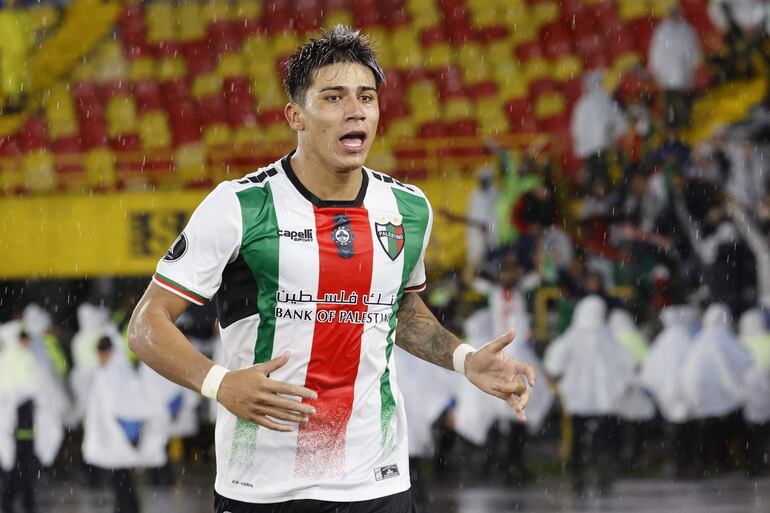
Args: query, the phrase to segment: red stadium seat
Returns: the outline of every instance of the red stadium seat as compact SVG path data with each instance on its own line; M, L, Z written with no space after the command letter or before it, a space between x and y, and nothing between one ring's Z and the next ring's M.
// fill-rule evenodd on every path
M379 24L381 20L380 9L376 0L353 0L352 11L355 26L365 28L377 25Z
M141 150L141 139L139 133L129 133L125 134L120 134L113 138L110 142L112 149L117 152L135 152Z
M449 98L466 95L462 78L462 74L458 68L453 66L448 67L437 70L434 74L434 78L437 84L439 97L442 101L446 101Z
M504 25L495 25L479 29L476 33L476 39L483 44L487 44L491 42L503 39L509 35L509 29Z
M21 128L19 132L19 141L21 149L26 152L46 147L48 143L47 122L42 117L34 116L28 119Z
M289 0L265 0L262 11L262 21L266 32L271 35L275 35L287 29L287 20L293 17L292 15L293 7Z
M162 83L160 89L162 96L165 100L167 105L187 99L191 97L191 93L189 85L184 77L179 79L169 80Z
M256 109L256 103L251 91L250 79L247 77L231 77L223 80L223 93L227 107L230 124L234 126L239 126L243 125L252 126L257 124L258 116Z
M324 7L320 0L297 0L295 8L295 15L293 19L294 25L294 29L299 33L303 33L315 30L321 27L323 23Z
M150 111L162 109L163 103L159 87L156 81L150 80L141 80L133 83L133 89L137 107L137 112L142 113Z
M211 94L200 98L201 123L205 127L218 124L226 124L228 119L227 114L227 110L225 102L221 94Z
M173 134L175 147L195 142L199 140L201 136L201 119L197 104L190 97L185 98L181 98L169 103L169 115L170 125Z
M422 47L427 48L434 46L434 45L448 41L448 37L446 33L443 25L436 25L436 26L427 28L420 33L420 40Z
M131 92L131 86L129 82L125 80L115 80L113 81L107 82L102 85L102 95L107 102L112 98L119 96L128 96Z
M217 61L209 45L207 40L199 40L186 43L183 48L183 53L187 61L187 68L192 76L208 73L215 70L217 66Z
M520 63L524 63L532 59L545 56L539 42L535 40L531 41L525 42L516 47L515 53Z
M626 24L626 31L633 39L637 43L636 46L637 50L646 58L648 54L650 42L656 21L653 18L648 16L649 17L642 17L631 20Z
M566 55L572 53L571 37L564 25L559 22L555 22L544 26L540 30L540 35L545 55L550 59L554 60Z
M498 92L498 88L497 83L493 80L485 80L466 87L467 94L471 99L475 100L496 95Z
M534 98L546 92L551 92L559 90L559 87L556 81L550 78L543 78L534 81L530 84L529 89L530 96Z
M209 27L209 36L210 44L215 54L219 55L227 53L237 52L240 48L241 44L240 37L240 32L233 21L229 20L218 20L211 23Z
M440 121L431 121L433 122L428 122L421 125L418 130L418 134L422 137L429 138L436 138L445 137L447 134L447 128L444 122Z

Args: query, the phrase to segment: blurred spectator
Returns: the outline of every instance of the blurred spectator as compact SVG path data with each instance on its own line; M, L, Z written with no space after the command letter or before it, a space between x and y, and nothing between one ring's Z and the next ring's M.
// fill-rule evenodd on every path
M478 184L471 194L468 206L467 215L466 242L466 259L467 265L477 268L488 252L496 247L498 242L498 231L497 204L499 191L495 183L494 171L489 167L484 166L477 174Z
M748 424L747 449L747 469L749 477L757 477L764 473L766 465L766 456L770 439L770 338L762 311L756 309L750 309L742 315L739 323L741 341L748 350L752 357L752 366L745 374L746 405L744 409L744 418Z
M650 69L660 88L664 91L666 108L666 122L671 126L679 128L689 125L691 96L690 92L694 82L695 71L701 60L700 42L696 32L685 19L680 9L677 5L664 20L659 23L655 29L651 40L648 58Z
M619 412L619 402L631 385L633 378L633 360L629 354L620 344L606 326L607 305L599 296L591 295L580 301L576 307L571 325L567 331L548 346L544 362L546 372L559 381L559 388L564 408L571 418L573 435L572 450L568 466L576 493L582 494L585 484L585 466L593 462L596 466L600 491L608 491L612 478L612 463L615 444L612 438L613 418Z
M699 475L728 470L732 464L729 447L734 438L740 438L742 434L742 420L740 412L744 402L745 392L743 386L744 376L751 367L751 358L732 332L732 317L727 307L721 304L712 304L706 311L703 318L703 328L697 336L682 368L680 376L683 395L688 410L693 419L698 419L698 445L696 454L699 459Z
M676 477L685 477L691 469L695 454L695 423L691 420L690 413L680 383L680 372L692 347L693 334L697 327L697 312L694 308L684 305L665 307L659 314L663 329L654 340L641 372L641 381L644 387L651 392L657 407L664 421L664 436L666 447L666 465Z
M601 181L605 183L610 183L607 154L617 139L626 134L629 128L628 123L620 107L603 88L604 71L596 70L586 73L583 79L583 92L573 111L571 121L571 131L574 151L577 156L583 159L585 169L589 177L588 182Z

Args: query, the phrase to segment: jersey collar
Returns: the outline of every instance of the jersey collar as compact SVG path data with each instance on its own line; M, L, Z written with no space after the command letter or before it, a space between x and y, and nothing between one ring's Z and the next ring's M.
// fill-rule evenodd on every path
M281 160L281 165L288 178L300 194L318 208L335 207L360 207L363 203L364 198L367 190L369 180L368 175L362 168L362 180L360 189L355 199L351 200L324 200L318 197L310 191L301 183L293 169L291 163L291 158L296 150L294 150Z

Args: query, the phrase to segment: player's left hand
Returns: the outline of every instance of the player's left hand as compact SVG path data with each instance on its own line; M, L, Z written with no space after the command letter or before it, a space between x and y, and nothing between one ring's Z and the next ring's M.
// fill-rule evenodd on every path
M507 356L502 350L514 340L515 330L510 330L494 341L488 343L474 353L467 355L465 363L466 378L478 388L487 393L506 401L514 410L520 420L526 421L525 408L530 398L529 387L535 386L535 371L531 366L523 362L515 360Z

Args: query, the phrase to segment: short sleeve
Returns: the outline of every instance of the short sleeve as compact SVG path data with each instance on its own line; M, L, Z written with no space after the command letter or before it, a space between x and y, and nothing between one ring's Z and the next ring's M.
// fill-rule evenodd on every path
M422 246L419 257L410 274L405 286L405 292L419 292L426 289L426 274L424 258L432 230L433 218L433 211L426 197L425 202L427 206L427 218L425 224L425 229L422 242Z
M158 264L152 280L155 284L198 305L202 305L212 298L221 284L222 273L226 265L237 257L242 236L242 221L239 201L228 182L224 182L217 187L201 202L192 215L187 225Z

